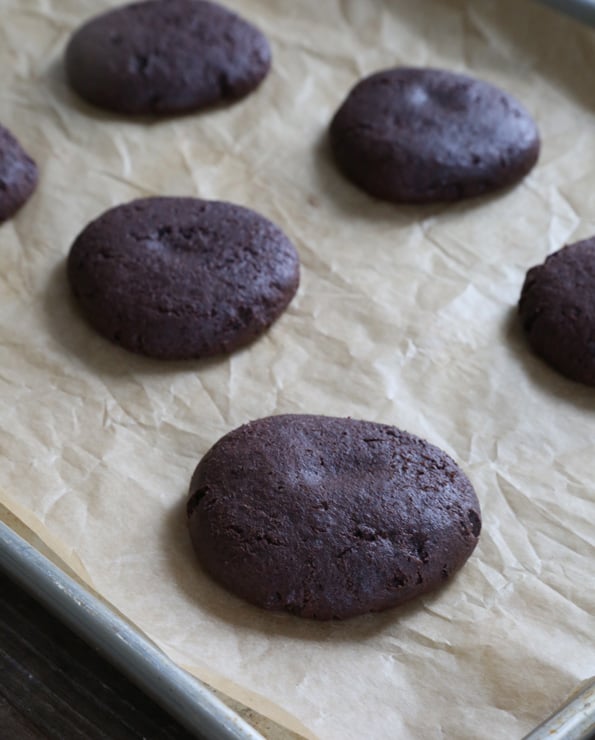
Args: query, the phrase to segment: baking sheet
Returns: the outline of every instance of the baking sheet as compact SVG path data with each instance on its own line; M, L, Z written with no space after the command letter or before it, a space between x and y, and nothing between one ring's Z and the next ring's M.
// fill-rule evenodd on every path
M593 498L595 394L556 375L527 352L513 312L526 269L563 244L595 233L595 100L590 72L595 61L595 37L585 28L533 3L448 0L326 1L241 0L227 4L255 20L272 39L274 71L257 94L230 108L161 122L128 120L92 110L69 93L59 63L69 31L100 7L89 0L1 0L0 62L5 78L0 97L0 120L15 131L42 168L39 191L16 219L0 228L0 502L23 518L74 570L181 665L227 693L310 738L432 738L517 737L526 733L594 670ZM346 415L391 423L423 436L452 454L469 474L483 505L484 529L478 550L448 588L399 610L336 624L317 624L261 612L226 593L201 574L192 554L182 517L187 485L197 460L223 433L252 418L286 411ZM230 358L166 365L128 354L97 337L80 319L66 289L64 258L77 232L101 211L135 197L159 194L195 195L229 200L253 207L279 224L295 242L303 263L301 290L287 313L264 338ZM523 184L503 194L454 207L398 208L373 201L343 181L330 162L324 136L331 115L357 77L383 67L402 63L439 66L475 74L516 94L535 115L545 141L539 166Z

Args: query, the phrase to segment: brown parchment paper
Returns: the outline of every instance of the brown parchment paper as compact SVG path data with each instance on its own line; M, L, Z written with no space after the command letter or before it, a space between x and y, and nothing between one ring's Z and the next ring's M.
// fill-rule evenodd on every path
M67 36L82 20L111 3L88 0L0 0L0 121L15 131L41 167L40 188L24 210L0 228L0 502L18 515L84 579L179 663L220 690L311 738L512 738L524 735L595 669L593 552L595 393L556 375L528 352L516 322L515 306L526 269L569 241L595 234L595 37L592 32L531 2L483 0L230 0L228 4L259 24L272 40L275 68L259 92L235 106L167 121L132 121L93 110L68 92L60 63ZM252 418L288 411L351 416L391 423L423 436L452 454L472 478L483 507L484 527L479 548L457 578L440 592L398 610L341 623L319 624L259 611L228 594L203 576L190 549L183 512L188 481L198 459L224 433ZM300 292L287 313L263 339L231 357L199 363L162 364L126 353L96 336L80 318L68 295L63 261L77 232L101 211L134 197L176 193L229 200L253 207L279 224L295 242L303 263ZM518 188L468 204L422 208L395 207L374 201L345 182L331 164L324 137L330 116L359 76L396 64L432 65L473 73L517 95L537 118L544 141L538 168Z

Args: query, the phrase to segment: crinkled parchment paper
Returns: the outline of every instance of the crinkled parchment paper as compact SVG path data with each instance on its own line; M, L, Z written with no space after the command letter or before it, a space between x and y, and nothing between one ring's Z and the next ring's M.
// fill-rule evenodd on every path
M515 306L526 270L569 241L595 234L595 34L531 2L483 0L236 0L228 4L257 22L270 37L275 52L272 75L255 95L232 107L165 121L132 121L95 111L72 96L65 84L60 60L69 32L103 5L89 0L0 0L0 121L14 130L41 167L40 187L28 206L0 229L0 486L4 505L20 512L42 540L53 543L76 572L184 667L231 695L308 736L323 738L515 738L527 732L595 669L593 546L595 455L595 391L569 382L532 357L517 326ZM469 473L483 506L484 528L479 548L457 578L440 592L397 610L342 623L320 624L260 611L234 598L202 575L190 548L183 512L188 482L198 458L224 433L252 418L288 411L361 417L403 427L446 449ZM197 363L162 364L126 353L95 335L80 318L68 295L63 261L74 238L87 221L119 202L160 193L224 199L253 207L279 224L295 242L303 263L301 290L289 310L264 338L232 357ZM455 207L400 208L374 201L345 182L331 164L324 136L329 119L349 88L365 73L396 64L433 65L475 74L516 94L536 117L544 139L538 168L518 188Z

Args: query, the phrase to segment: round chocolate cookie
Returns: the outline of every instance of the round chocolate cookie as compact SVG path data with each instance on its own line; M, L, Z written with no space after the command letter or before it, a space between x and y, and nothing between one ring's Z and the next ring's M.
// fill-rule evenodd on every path
M221 439L200 462L192 478L187 509L191 538L197 554L207 572L232 592L261 607L322 620L347 617L387 609L443 584L467 560L477 543L481 527L479 502L468 479L449 456L426 441L392 427L370 422L309 415L284 415L258 420L238 428Z
M458 200L490 192L519 181L537 162L540 145L537 128L527 111L512 97L494 86L467 76L433 69L415 68L397 68L379 72L359 82L350 93L334 117L330 129L331 144L338 166L350 180L373 196L393 202L422 203Z
M299 260L296 250L280 229L260 215L248 209L227 203L189 198L159 198L139 200L111 209L87 226L73 243L68 259L68 275L71 286L88 320L102 335L132 351L158 358L171 359L200 358L219 353L227 353L257 337L279 317L294 296L299 282Z
M28 199L36 187L38 176L38 172L36 164L24 151L15 137L5 128L0 125L0 223L14 215Z
M241 98L257 87L270 70L271 54L268 41L260 31L240 17L217 4L203 0L147 0L117 8L91 19L72 36L66 51L66 72L72 88L83 98L92 104L105 109L130 114L174 114L203 108L219 101Z
M554 368L571 379L595 387L595 237L565 247L548 257L544 264L534 267L528 271L522 290L519 305L520 317L531 347Z

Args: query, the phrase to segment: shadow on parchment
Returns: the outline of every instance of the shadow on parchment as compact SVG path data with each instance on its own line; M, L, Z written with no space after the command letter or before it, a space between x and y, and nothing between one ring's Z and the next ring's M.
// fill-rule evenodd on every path
M195 602L198 607L232 627L274 637L288 638L294 640L328 642L350 642L357 644L398 625L399 621L432 604L433 600L443 597L445 592L456 582L456 575L436 592L421 596L401 606L378 613L363 615L343 621L319 621L297 617L283 612L268 611L252 605L235 596L214 581L203 569L193 550L186 522L186 503L188 497L186 491L180 502L170 510L164 519L161 535L161 550L167 559L166 564L172 579L190 602Z
M71 356L81 361L89 371L102 377L117 378L132 378L139 374L156 376L163 375L172 375L178 372L198 372L218 365L226 361L227 355L200 360L159 360L130 352L112 343L98 334L84 318L68 284L65 259L54 267L49 276L44 293L43 308L44 319L48 330L53 339Z
M571 380L560 374L533 352L523 331L516 307L510 309L504 317L501 328L502 341L512 350L511 359L521 366L533 384L551 396L563 402L576 407L584 411L595 413L595 389Z

